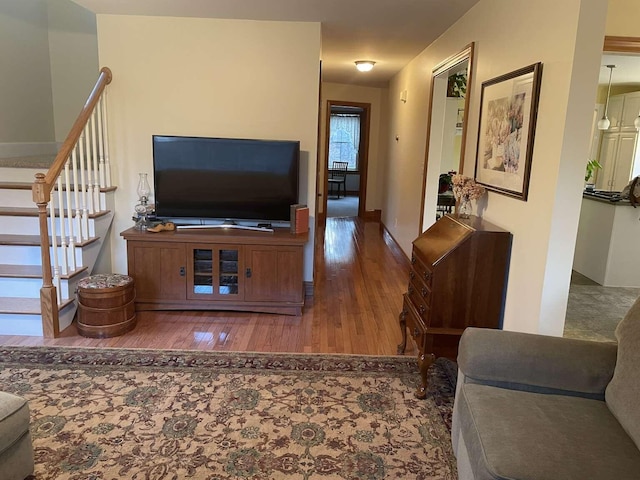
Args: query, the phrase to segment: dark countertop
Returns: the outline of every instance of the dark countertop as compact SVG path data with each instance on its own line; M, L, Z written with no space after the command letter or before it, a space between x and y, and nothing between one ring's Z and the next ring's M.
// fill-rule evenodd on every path
M613 206L631 206L630 200L626 199L620 199L620 192L606 191L600 191L596 190L592 192L584 190L583 193L583 198L586 198L592 200L609 204Z

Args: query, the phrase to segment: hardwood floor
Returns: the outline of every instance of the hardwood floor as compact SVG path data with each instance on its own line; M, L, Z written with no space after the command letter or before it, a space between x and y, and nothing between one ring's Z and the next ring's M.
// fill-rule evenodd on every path
M368 355L395 355L397 346L402 340L397 318L402 306L402 295L408 283L409 262L405 255L386 232L382 232L379 223L362 221L355 218L328 218L324 237L320 231L316 246L316 274L313 298L307 298L302 317L233 312L186 311L137 312L138 324L133 331L121 336L108 339L92 339L79 336L74 324L64 331L61 338L54 339L20 336L0 336L0 345L34 345L232 351L363 354ZM414 355L416 351L407 351L406 355Z

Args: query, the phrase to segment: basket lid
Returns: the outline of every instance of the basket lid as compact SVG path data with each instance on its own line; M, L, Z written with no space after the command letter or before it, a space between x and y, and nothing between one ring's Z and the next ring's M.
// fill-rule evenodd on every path
M127 286L133 282L133 278L127 275L117 274L96 274L83 279L78 282L78 288L91 289L100 289Z

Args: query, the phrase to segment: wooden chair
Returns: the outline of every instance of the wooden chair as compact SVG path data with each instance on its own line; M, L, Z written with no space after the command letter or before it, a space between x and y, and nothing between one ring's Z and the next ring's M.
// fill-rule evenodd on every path
M338 189L337 197L340 198L340 191L342 187L343 194L346 198L346 179L348 166L348 162L334 161L331 168L329 172L330 176L328 179L329 189L329 195L331 195L333 191L333 185L337 185Z

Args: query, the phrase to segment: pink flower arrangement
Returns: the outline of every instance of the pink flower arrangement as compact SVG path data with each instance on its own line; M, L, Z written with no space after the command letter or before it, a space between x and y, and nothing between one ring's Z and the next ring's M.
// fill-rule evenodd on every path
M459 174L452 175L453 191L456 200L461 201L466 201L475 200L483 196L486 191L484 187L476 183L472 178Z

